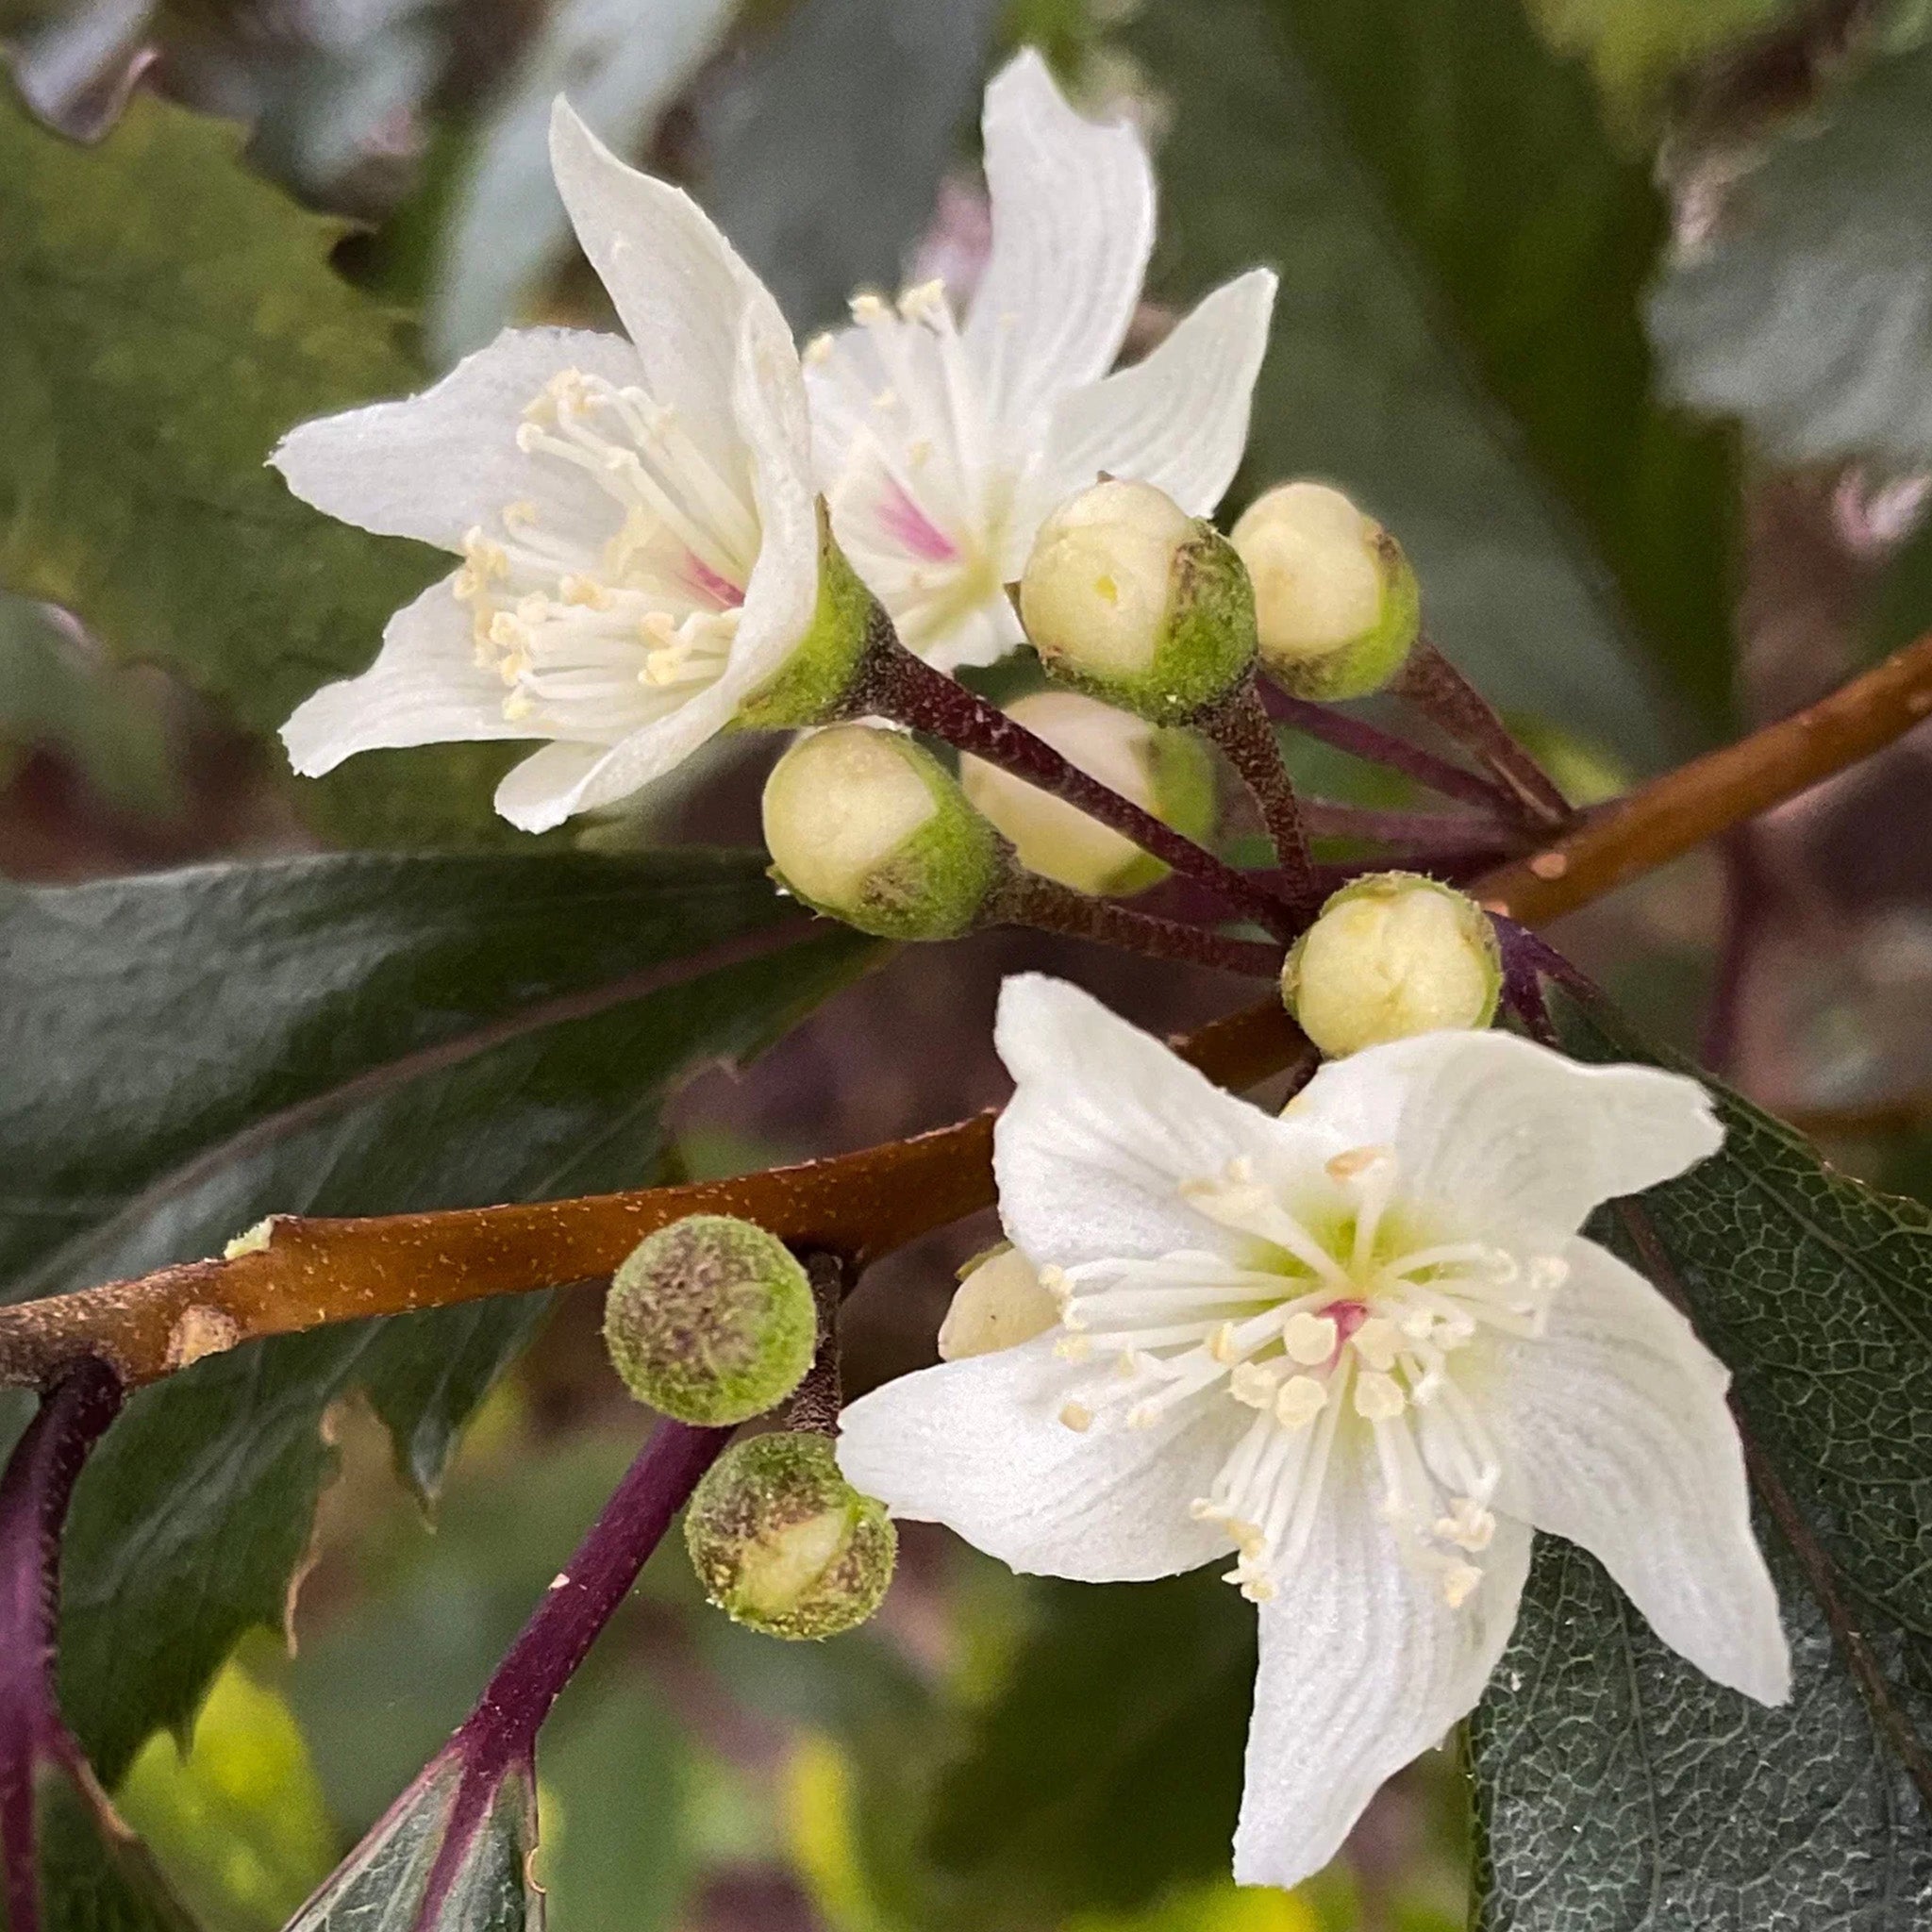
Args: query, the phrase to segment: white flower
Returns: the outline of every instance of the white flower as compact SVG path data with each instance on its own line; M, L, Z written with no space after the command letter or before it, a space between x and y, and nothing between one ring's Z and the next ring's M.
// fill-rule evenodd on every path
M1713 1678L1769 1704L1787 1697L1790 1672L1773 1587L1752 1536L1740 1443L1723 1399L1727 1374L1653 1287L1576 1230L1597 1203L1658 1183L1715 1151L1722 1134L1694 1082L1648 1068L1588 1068L1503 1033L1442 1031L1372 1048L1325 1066L1280 1120L1229 1095L1072 987L1030 976L1006 986L997 1040L1018 1089L996 1131L996 1168L1006 1229L1059 1299L1059 1329L1005 1351L949 1362L889 1384L845 1411L840 1455L847 1478L903 1516L941 1521L1016 1569L1095 1581L1155 1578L1236 1553L1231 1579L1260 1605L1260 1658L1234 1868L1241 1882L1292 1885L1329 1859L1378 1784L1473 1707L1514 1625L1534 1525L1594 1552L1665 1641Z
M961 324L939 281L908 290L894 308L875 294L854 298L855 325L808 343L805 358L822 474L841 546L895 620L907 643L941 669L993 662L1024 639L1003 586L1020 577L1040 523L1055 506L1105 473L1157 484L1192 515L1211 512L1234 474L1246 441L1251 393L1264 351L1276 278L1265 269L1249 272L1209 294L1145 360L1108 377L1135 311L1154 231L1155 190L1147 152L1132 127L1090 124L1063 101L1039 54L1024 50L990 84L982 126L993 225L991 259Z
M297 771L318 775L359 750L456 740L550 740L504 779L496 808L514 824L534 831L627 795L687 758L783 668L812 623L818 582L818 537L806 396L791 337L772 297L688 196L617 161L559 98L550 129L553 170L580 241L631 338L553 328L506 332L422 395L315 421L294 429L273 456L295 494L341 520L461 553L464 565L392 617L372 670L317 691L288 721L282 734Z

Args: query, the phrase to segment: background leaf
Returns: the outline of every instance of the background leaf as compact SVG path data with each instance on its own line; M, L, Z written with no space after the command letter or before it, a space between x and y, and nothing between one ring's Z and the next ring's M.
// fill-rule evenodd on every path
M1551 1538L1541 1538L1521 1624L1471 1731L1477 1797L1481 1925L1492 1932L1724 1924L1744 1932L1827 1924L1902 1932L1932 1912L1932 1819L1868 1707L1778 1534L1761 1523L1798 1671L1791 1704L1770 1711L1711 1683L1658 1643L1592 1560ZM1851 1612L1874 1648L1897 1708L1925 1737L1932 1719L1932 1428L1922 1397L1932 1377L1932 1214L1832 1174L1800 1138L1740 1100L1719 1094L1727 1141L1720 1155L1643 1198L1707 1341L1733 1370L1740 1409L1838 1574ZM1655 1058L1605 1015L1566 1015L1565 1043L1587 1059Z
M630 859L314 859L13 896L0 921L0 1014L10 1037L46 1050L0 1054L0 1145L12 1160L11 1263L37 1262L22 1290L51 1292L208 1252L265 1211L374 1212L596 1191L652 1179L662 1153L658 1108L695 1065L754 1052L878 952L841 932L665 986L609 984L611 973L687 958L783 915L753 859L695 854ZM458 1426L541 1315L535 1296L313 1331L221 1355L135 1396L83 1476L69 1531L62 1690L75 1730L109 1783L156 1724L182 1722L244 1628L280 1624L308 1543L314 1499L333 1462L322 1424L330 1403L359 1388L391 1429L401 1468L422 1488L433 1486ZM601 976L606 990L560 1009L531 1007Z
M1668 267L1650 304L1649 323L1672 392L1701 412L1741 419L1777 459L1799 463L1865 456L1905 468L1932 460L1932 45L1874 63L1824 102L1818 112L1782 129L1725 195L1709 234Z
M1239 496L1293 473L1328 476L1356 492L1400 536L1421 573L1432 630L1497 702L1538 712L1637 764L1658 761L1674 741L1654 674L1660 672L1707 723L1722 715L1729 673L1724 568L1729 465L1720 443L1689 436L1652 406L1636 297L1662 232L1662 214L1641 167L1609 150L1584 76L1541 47L1514 0L1166 0L1136 25L1130 42L1174 102L1174 124L1160 153L1165 201L1157 285L1187 298L1258 258L1278 263L1284 277Z
M339 525L296 501L264 461L278 436L304 418L421 387L421 370L399 344L398 319L340 279L327 261L342 225L306 212L242 165L241 130L141 93L100 145L83 149L41 127L0 90L0 363L7 371L9 430L0 449L0 582L72 610L117 658L157 660L178 672L245 726L270 731L318 684L368 664L388 616L442 571L437 552ZM372 755L346 780L302 787L295 795L323 823L343 835L429 840L493 835L487 791L508 760L503 747L460 746Z
M864 285L896 287L910 249L926 226L942 174L975 115L998 7L984 0L801 0L776 28L698 101L695 170L700 198L802 330L843 319L846 297Z
M1864 456L1907 468L1932 459L1932 45L1872 65L1812 115L1782 129L1727 193L1710 233L1669 266L1650 304L1650 325L1672 393L1705 413L1740 417L1776 459L1795 464Z

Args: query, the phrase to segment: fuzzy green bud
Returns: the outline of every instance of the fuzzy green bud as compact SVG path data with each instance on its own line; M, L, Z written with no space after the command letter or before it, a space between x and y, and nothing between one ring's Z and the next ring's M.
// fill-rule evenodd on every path
M937 1338L937 1351L943 1360L959 1359L1015 1346L1053 1328L1058 1321L1058 1305L1040 1280L1038 1272L1022 1252L1009 1243L1001 1243L969 1261L959 1272L959 1283Z
M1254 663L1256 642L1253 601L1245 572L1228 541L1149 483L1108 479L1070 499L1041 525L1021 581L1020 607L1023 623L1045 667L1056 678L1159 724L1188 724L1228 691Z
M658 1230L638 1246L617 1270L606 1303L605 1336L611 1361L633 1396L666 1415L691 1424L727 1427L767 1411L793 1391L811 1364L816 1341L817 1312L807 1271L780 1240L751 1223L730 1217L696 1214Z
M837 715L884 623L874 600L831 536L828 514L821 499L818 586L813 618L808 629L773 676L740 705L734 722L740 725L771 728L811 726Z
M1073 691L1041 691L1024 696L1006 707L1007 714L1050 744L1074 765L1191 839L1199 840L1211 830L1215 815L1214 768L1206 744L1191 732L1156 726L1133 714ZM1017 859L1028 870L1089 894L1128 894L1141 891L1166 874L1168 868L1127 839L1067 803L975 757L961 759L960 781L968 798L1015 847Z
M1007 855L998 835L942 765L904 731L852 723L814 733L793 745L772 771L762 797L763 830L778 881L805 903L876 937L899 940L945 940L970 930L988 897L1006 874Z
M728 1448L697 1487L684 1522L691 1560L710 1602L740 1623L770 1635L792 1640L824 1639L856 1627L874 1614L890 1584L896 1557L896 1534L883 1505L856 1491L840 1472L831 1439L814 1432L781 1432L752 1437Z
M1420 874L1393 872L1356 879L1329 898L1314 923L1290 953L1281 975L1283 1001L1311 1041L1327 1057L1338 1058L1375 1044L1434 1030L1487 1027L1495 1015L1502 987L1500 950L1492 926L1479 907L1465 895Z
M1299 481L1277 486L1254 502L1235 525L1231 539L1253 581L1260 664L1272 678L1294 695L1323 702L1359 696L1381 688L1405 662L1420 633L1420 593L1415 575L1397 541L1341 491L1316 482Z

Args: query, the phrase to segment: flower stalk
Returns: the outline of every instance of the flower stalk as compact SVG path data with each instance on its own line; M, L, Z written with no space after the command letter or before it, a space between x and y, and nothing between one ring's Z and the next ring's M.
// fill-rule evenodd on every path
M1259 808L1279 864L1285 895L1299 913L1310 915L1322 898L1312 874L1305 816L1252 674L1242 678L1228 694L1203 713L1195 723L1223 751Z
M873 643L843 708L847 716L879 715L978 757L1069 802L1212 892L1232 911L1285 941L1293 938L1303 922L1290 906L1207 850L1090 775L1047 742L958 682L933 668L906 648L882 620L874 628Z
M1560 826L1573 816L1568 801L1524 747L1513 736L1487 699L1424 634L1387 689L1410 704L1481 762L1493 776L1516 818L1541 832Z
M1203 926L1158 915L1115 901L1084 894L1042 875L1016 870L990 901L985 913L991 922L1027 926L1086 940L1154 958L1199 965L1219 971L1264 978L1278 973L1282 948L1270 942L1239 940Z

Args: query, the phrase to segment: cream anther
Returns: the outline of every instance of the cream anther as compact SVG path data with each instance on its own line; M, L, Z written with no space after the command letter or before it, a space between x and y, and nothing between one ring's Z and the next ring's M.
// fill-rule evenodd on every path
M1260 1409L1267 1409L1273 1407L1279 1381L1277 1371L1271 1364L1244 1362L1235 1367L1229 1378L1229 1392L1237 1402Z
M1391 1375L1373 1371L1365 1371L1357 1376L1354 1392L1354 1408L1358 1415L1372 1422L1392 1421L1403 1414L1407 1406L1407 1399L1399 1384Z
M1494 1515L1472 1497L1462 1496L1454 1499L1449 1515L1438 1520L1433 1526L1435 1535L1440 1539L1473 1552L1480 1552L1488 1547L1493 1539L1496 1524Z
M1480 1584L1483 1577L1482 1570L1467 1564L1458 1564L1450 1568L1444 1574L1442 1580L1442 1591L1445 1601L1452 1609L1460 1608Z
M1329 1397L1325 1383L1308 1375L1295 1375L1283 1384L1276 1398L1274 1410L1275 1418L1284 1427L1291 1430L1305 1428L1326 1407Z
M1062 1425L1077 1433L1085 1433L1091 1426L1093 1420L1092 1411L1079 1402L1069 1400L1059 1409L1058 1419Z
M1395 1324L1380 1316L1372 1316L1361 1324L1351 1339L1352 1345L1364 1364L1374 1371L1386 1372L1393 1368L1402 1349L1402 1335Z
M1357 1179L1379 1164L1392 1159L1392 1150L1383 1145L1367 1145L1347 1150L1330 1158L1324 1165L1327 1174L1339 1183L1345 1183Z
M1309 1366L1324 1364L1332 1357L1338 1345L1339 1330L1334 1320L1304 1311L1291 1316L1284 1325L1282 1332L1283 1348L1292 1360Z

